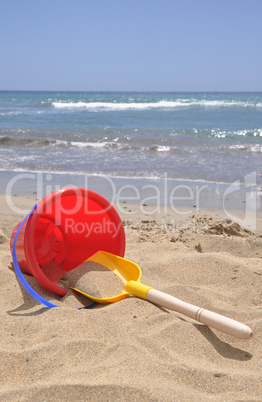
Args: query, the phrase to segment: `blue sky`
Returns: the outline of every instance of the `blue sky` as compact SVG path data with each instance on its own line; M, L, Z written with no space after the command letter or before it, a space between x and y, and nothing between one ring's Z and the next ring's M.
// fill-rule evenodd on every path
M262 91L262 0L44 0L0 0L0 46L1 52L0 75L0 90L45 90L126 91Z

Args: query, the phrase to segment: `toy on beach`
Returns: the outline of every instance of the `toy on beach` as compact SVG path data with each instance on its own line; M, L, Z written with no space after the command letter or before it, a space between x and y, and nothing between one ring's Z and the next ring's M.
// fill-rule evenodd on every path
M103 197L97 193L86 189L73 187L59 190L50 194L37 203L23 224L19 223L15 228L11 236L10 244L12 252L15 238L15 253L19 267L24 271L32 275L44 288L53 293L63 296L69 291L55 284L66 272L72 270L97 251L102 250L123 256L125 251L125 235L122 222L115 208Z
M154 289L149 286L140 283L142 273L140 267L136 264L128 260L107 252L99 251L90 257L87 261L91 261L100 264L114 272L123 282L125 287L121 294L112 297L104 298L93 297L82 290L71 287L71 289L81 294L98 303L110 303L119 301L131 295L141 298L171 310L176 311L205 324L206 325L238 338L247 340L251 338L253 334L251 329L245 325L232 319L182 301L170 295Z

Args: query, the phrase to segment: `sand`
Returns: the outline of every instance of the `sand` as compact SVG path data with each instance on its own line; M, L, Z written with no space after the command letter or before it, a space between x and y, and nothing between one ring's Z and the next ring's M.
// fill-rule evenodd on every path
M262 320L262 237L247 230L232 221L220 219L214 211L204 215L187 216L176 226L174 217L169 215L169 223L163 223L163 216L133 214L131 220L123 216L127 242L125 257L139 264L142 270L142 281L146 284L183 300L225 315L244 323L252 328L254 335L250 341L240 340L207 327L174 311L170 311L140 299L132 297L113 304L95 306L89 309L75 309L84 305L86 301L69 292L63 299L44 291L29 274L25 276L30 284L42 295L61 307L48 309L38 303L23 289L15 274L9 249L9 239L13 229L22 216L8 209L2 197L0 244L0 314L1 330L0 401L87 401L175 400L218 401L261 400L262 368L262 344L261 340ZM35 201L29 197L19 197L20 203L31 209ZM81 285L84 285L84 270Z

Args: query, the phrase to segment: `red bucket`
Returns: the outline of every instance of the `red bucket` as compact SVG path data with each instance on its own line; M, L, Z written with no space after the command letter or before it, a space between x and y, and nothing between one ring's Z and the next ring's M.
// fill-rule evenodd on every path
M55 283L67 272L72 270L92 255L98 251L106 251L124 257L125 249L125 235L122 222L115 208L102 196L90 190L79 188L67 188L51 193L40 201L29 216L19 232L16 245L17 259L21 269L34 276L39 283L47 290L62 296L66 294L67 290L62 288ZM12 234L10 244L12 250L15 235L19 227L20 222L15 228Z

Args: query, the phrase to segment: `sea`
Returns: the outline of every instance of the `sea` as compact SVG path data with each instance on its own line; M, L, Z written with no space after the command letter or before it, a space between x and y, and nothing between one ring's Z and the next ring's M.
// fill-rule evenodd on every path
M156 179L162 178L219 183L231 183L253 172L259 177L262 167L262 93L174 93L100 92L42 92L0 91L0 171L66 173L78 175L102 175L112 177Z

